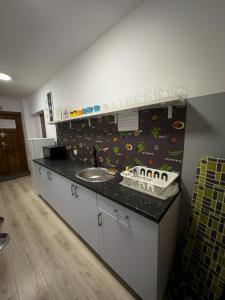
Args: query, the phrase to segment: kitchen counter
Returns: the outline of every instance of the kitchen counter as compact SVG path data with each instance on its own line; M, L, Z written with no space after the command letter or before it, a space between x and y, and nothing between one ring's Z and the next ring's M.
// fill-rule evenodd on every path
M123 179L118 173L114 179L106 182L95 183L84 181L80 179L76 176L77 171L90 166L83 164L79 163L75 160L69 159L59 160L39 159L35 159L34 162L43 166L58 174L63 176L109 199L123 206L128 208L141 215L157 223L159 223L162 218L168 209L175 199L177 195L171 197L166 200L161 200L157 198L141 193L125 187L118 183Z

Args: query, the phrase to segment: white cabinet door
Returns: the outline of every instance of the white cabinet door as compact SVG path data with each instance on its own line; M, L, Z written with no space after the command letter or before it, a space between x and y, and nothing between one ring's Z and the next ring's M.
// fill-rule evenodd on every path
M114 210L113 203L111 211L105 211L101 208L98 209L101 214L102 225L99 227L101 248L100 249L102 258L138 293L143 299L157 300L157 261L158 257L157 252L157 243L154 241L148 238L141 232L132 226L133 220L129 220L129 212L124 214L124 209L118 210L118 204ZM103 202L105 200L100 196Z
M57 183L57 174L47 169L46 168L45 179L45 183L44 181L45 186L46 194L45 192L46 197L45 200L57 211L59 200L58 188Z
M38 164L36 164L36 173L37 183L37 187L38 195L42 196L45 200L46 198L46 169L42 166L41 166Z
M77 188L75 183L57 174L55 174L54 178L56 185L56 189L57 195L55 196L56 202L55 201L56 206L55 209L70 226L77 231L78 231L78 199Z
M36 179L38 194L56 210L57 210L58 194L58 189L56 181L56 174L48 169L44 167L37 164L36 165L36 175L37 181Z
M38 195L42 194L40 193L41 189L41 172L39 168L41 168L41 166L36 163L34 163L35 167L35 173L36 183L37 195Z
M29 169L31 174L32 188L33 192L37 195L38 195L38 185L37 170L36 163L35 163L30 159L28 157L28 161Z
M53 209L74 229L78 232L78 188L76 184L62 176L61 176L54 172L39 165L40 164L36 164L36 173L38 194L49 204L50 204ZM83 206L81 204L81 211ZM80 188L80 193L82 190ZM82 200L82 197L79 198ZM96 195L95 200L96 202Z
M79 185L75 185L77 186L78 200L78 219L79 227L78 231L81 237L98 253L99 253L99 239L98 218L97 201L96 197L96 193Z

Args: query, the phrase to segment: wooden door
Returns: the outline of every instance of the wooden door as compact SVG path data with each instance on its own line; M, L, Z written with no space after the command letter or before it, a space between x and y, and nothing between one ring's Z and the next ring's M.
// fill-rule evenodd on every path
M26 154L24 137L22 124L21 113L9 112L0 112L0 175L5 176L18 174L24 172L28 170Z

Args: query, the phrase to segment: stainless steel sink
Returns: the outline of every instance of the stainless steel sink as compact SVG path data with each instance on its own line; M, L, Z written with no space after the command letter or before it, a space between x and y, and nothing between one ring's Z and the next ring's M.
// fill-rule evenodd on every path
M108 169L104 168L96 168L92 167L94 168L89 168L83 169L77 172L76 176L81 179L90 182L103 182L108 181L114 178L114 175L109 174L108 172L110 172Z

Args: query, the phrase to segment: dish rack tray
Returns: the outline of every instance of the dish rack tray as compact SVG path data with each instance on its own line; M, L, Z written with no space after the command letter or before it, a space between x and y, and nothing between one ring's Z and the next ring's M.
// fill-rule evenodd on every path
M143 166L136 166L120 173L123 178L121 184L132 189L151 195L155 196L162 199L166 199L174 194L178 192L179 188L178 189L178 184L172 184L179 175L179 173L164 171L157 169L148 168Z

